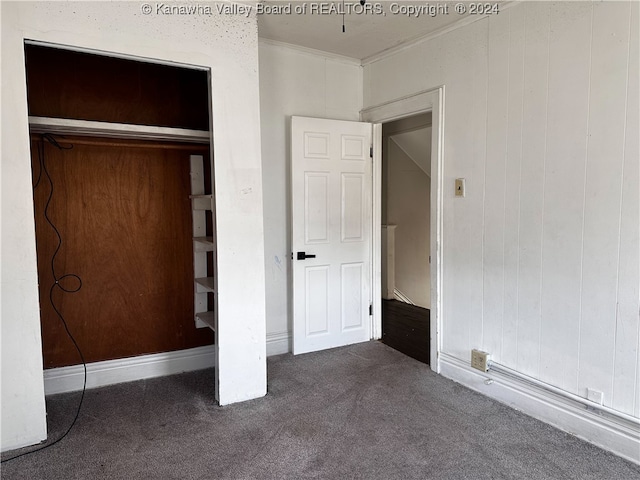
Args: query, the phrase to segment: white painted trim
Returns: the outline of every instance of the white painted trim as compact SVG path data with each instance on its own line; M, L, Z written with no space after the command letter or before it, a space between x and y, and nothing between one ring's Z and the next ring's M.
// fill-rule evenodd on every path
M271 39L259 37L259 44L285 48L306 54L322 57L326 59L333 60L350 65L361 67L361 61L355 58L320 50Z
M364 121L385 123L411 116L429 112L432 108L438 91L444 88L442 85L433 89L425 90L367 107L360 112L361 118ZM432 111L432 127L434 127L435 119Z
M568 402L572 402L581 409L593 410L597 411L601 415L607 415L614 418L619 422L630 424L640 435L640 418L617 411L607 406L599 404L588 399L561 389L553 385L541 381L489 360L489 371L502 377L513 378L525 385L529 386L535 390L543 390L554 395L558 395L564 398Z
M139 356L121 359L97 362L87 364L87 389L96 388L114 384L175 374L215 367L215 345L210 345L184 350ZM82 390L84 378L84 370L82 365L75 365L71 366L44 370L44 383L45 395L49 395Z
M32 133L47 133L65 135L65 134L126 139L166 141L176 141L203 144L209 144L211 136L209 131L194 130L178 128L128 124L80 120L61 118L29 116L29 125Z
M431 339L430 352L430 359L433 370L440 374L440 367L439 356L442 349L442 326L444 321L443 294L443 272L444 192L444 160L445 100L445 86L441 86L435 93L435 98L432 99L432 135L431 172L430 243L430 254L432 258L431 275L431 310L430 335Z
M381 197L382 185L382 123L373 124L372 139L373 145L372 188L372 226L373 232L371 253L372 257L371 266L372 264L372 301L371 334L371 338L375 340L382 338L382 227L382 201Z
M442 297L443 201L444 151L444 85L427 90L369 107L361 111L360 116L362 121L372 122L381 129L381 124L414 115L431 111L432 115L431 190L431 249L430 254L432 259L431 272L431 329L430 368L437 373L440 373L439 356L442 341L440 333L443 320ZM380 240L381 231L379 227L374 233L374 260L380 262L381 257ZM377 310L374 303L373 326L381 330L382 317L381 308ZM379 201L374 204L374 226L381 224L381 205ZM381 171L381 147L378 155L374 147L374 172ZM380 179L374 182L374 199L381 197L381 172ZM373 286L375 292L381 292L381 278L379 275ZM373 298L380 304L380 296Z
M288 353L292 351L291 341L292 343L292 337L290 332L280 332L278 333L268 333L266 337L266 353L267 357Z
M612 415L603 415L582 405L570 397L535 387L516 378L496 372L482 372L472 369L468 363L445 353L440 353L441 374L465 386L503 403L537 419L554 426L637 464L640 464L640 428L637 423L630 422L621 416L617 418Z

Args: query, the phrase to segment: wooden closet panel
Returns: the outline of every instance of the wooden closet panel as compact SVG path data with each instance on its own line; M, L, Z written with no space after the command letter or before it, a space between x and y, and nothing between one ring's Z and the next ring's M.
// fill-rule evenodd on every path
M195 328L193 305L193 270L189 164L189 155L193 153L209 154L200 147L180 146L169 148L150 142L118 142L119 146L105 145L104 139L95 139L97 143L87 145L86 138L58 140L63 146L73 144L72 150L60 150L44 141L45 162L55 187L47 214L60 232L62 245L55 259L56 277L71 273L81 276L83 286L78 293L65 293L55 288L53 298L81 348L87 362L92 362L196 347L213 343L213 331ZM49 294L52 283L51 258L57 245L57 237L43 216L50 189L46 175L41 175L38 154L39 139L32 137L32 156L34 184L40 179L34 191L35 216L44 362L45 369L81 363L79 358L49 300ZM68 278L63 285L72 290L77 282Z
M208 79L206 71L169 66L33 45L25 45L25 52L29 115L38 116L173 127L201 130L209 130Z

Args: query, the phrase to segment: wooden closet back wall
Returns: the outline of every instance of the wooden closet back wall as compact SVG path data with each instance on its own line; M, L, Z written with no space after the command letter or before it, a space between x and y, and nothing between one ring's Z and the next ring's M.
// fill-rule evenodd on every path
M64 145L74 145L71 150L61 150L44 141L44 158L54 188L47 214L60 232L62 244L55 261L56 277L71 273L81 276L83 286L78 293L64 293L55 288L53 298L82 350L87 362L92 362L195 347L213 343L213 333L208 329L196 329L194 323L192 237L190 195L189 155L195 153L209 155L204 147L121 141L111 145L103 139L88 141L85 137L58 139ZM38 152L39 136L32 136L33 183L40 179L34 193L43 347L45 369L81 363L79 357L49 301L49 291L53 281L51 259L57 245L57 237L43 215L51 187L41 168ZM68 278L63 286L72 290L78 282Z

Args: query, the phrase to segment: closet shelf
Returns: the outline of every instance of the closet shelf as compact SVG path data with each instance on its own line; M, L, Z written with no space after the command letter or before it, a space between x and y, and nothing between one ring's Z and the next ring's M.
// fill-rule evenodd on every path
M128 124L94 121L49 117L29 116L29 124L32 133L43 133L77 135L85 135L97 137L104 137L126 139L149 140L162 140L204 144L210 144L210 132L206 131L169 127L152 126L148 125Z
M212 277L204 277L202 278L197 278L196 277L195 282L209 292L214 292L215 294L214 285L214 278Z
M192 206L193 210L213 210L213 195L210 194L206 195L190 195L189 197L192 201Z
M197 252L209 252L214 251L213 236L206 236L202 237L193 237L194 245L194 250Z
M199 320L205 324L215 332L214 313L213 311L209 311L205 312L195 313L196 320Z

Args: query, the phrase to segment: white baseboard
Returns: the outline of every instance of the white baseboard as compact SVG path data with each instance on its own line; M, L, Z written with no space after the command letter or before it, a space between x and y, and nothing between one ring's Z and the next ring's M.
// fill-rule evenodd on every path
M472 368L467 363L447 354L440 353L440 371L442 375L524 413L576 436L635 463L640 464L640 424L634 424L606 416L553 394L534 388L516 379L492 372L481 372Z
M95 388L120 383L215 367L215 345L210 345L191 349L169 352L91 363L87 364L87 389ZM82 390L84 379L84 370L82 365L73 365L73 366L50 369L44 371L44 386L46 395Z
M266 347L267 357L291 352L291 334L288 332L281 332L279 333L267 334Z
M120 383L215 367L215 345L185 350L161 353L92 363L87 364L87 389L95 388ZM44 370L44 381L45 395L49 395L82 390L84 378L84 372L82 364L71 366ZM266 343L267 357L291 352L291 335L286 332L267 335Z

